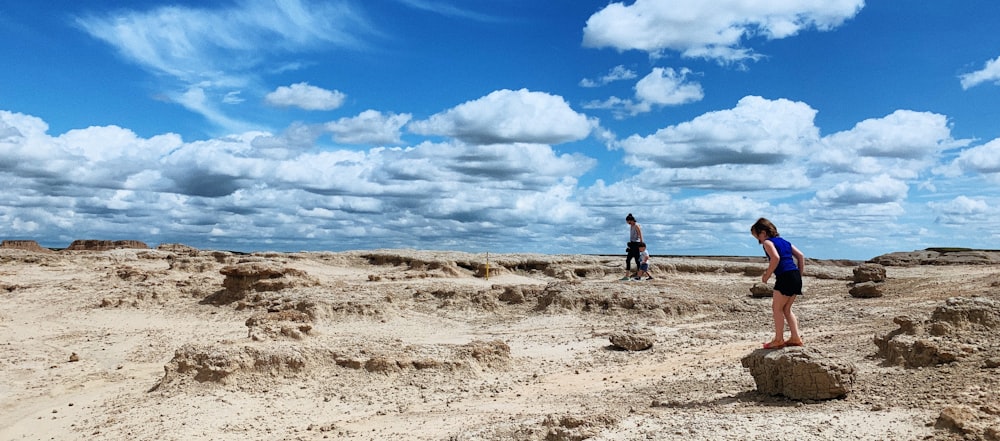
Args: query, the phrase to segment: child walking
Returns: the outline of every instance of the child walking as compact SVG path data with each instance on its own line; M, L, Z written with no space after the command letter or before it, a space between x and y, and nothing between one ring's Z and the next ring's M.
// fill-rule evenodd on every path
M769 264L762 276L762 282L766 284L772 275L776 278L772 298L772 314L774 322L774 337L770 342L762 344L764 349L777 349L787 346L803 346L799 331L797 318L791 309L796 297L802 294L802 273L805 263L805 258L803 253L785 239L780 237L776 226L766 218L759 218L751 228L751 233L762 246L768 258ZM790 332L790 337L787 341L783 338L784 326L787 321Z
M640 280L644 277L646 277L646 280L653 280L649 271L649 254L647 251L645 243L640 242L638 245L639 254L639 258L638 271L634 280Z

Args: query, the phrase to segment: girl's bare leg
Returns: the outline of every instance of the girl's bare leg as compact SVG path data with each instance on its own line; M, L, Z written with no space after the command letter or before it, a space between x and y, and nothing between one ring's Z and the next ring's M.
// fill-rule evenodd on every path
M774 324L774 330L775 330L773 342L784 342L783 336L785 319L785 304L791 304L787 302L788 297L782 295L779 291L775 290L772 294L772 313Z
M801 341L799 331L797 316L792 311L792 306L796 297L797 296L784 297L788 300L784 303L782 314L789 327L791 336L789 340L794 341Z

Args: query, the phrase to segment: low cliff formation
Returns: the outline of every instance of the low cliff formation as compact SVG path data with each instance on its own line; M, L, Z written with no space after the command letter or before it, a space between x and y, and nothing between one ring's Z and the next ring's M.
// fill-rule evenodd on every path
M144 242L132 240L119 240L115 241L107 240L74 240L66 250L73 251L105 251L115 249L148 249L149 247Z
M963 248L929 248L921 251L895 252L886 254L873 258L868 262L889 266L945 265L987 265L1000 263L1000 250L983 250Z
M35 240L3 240L0 244L0 249L16 249L39 252L53 252L46 248L42 248Z

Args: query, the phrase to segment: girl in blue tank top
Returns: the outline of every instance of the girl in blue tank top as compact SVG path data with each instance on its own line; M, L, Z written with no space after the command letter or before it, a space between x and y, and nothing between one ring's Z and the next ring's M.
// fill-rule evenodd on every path
M772 275L776 276L772 297L772 314L774 321L774 338L762 346L766 349L777 349L787 346L799 346L803 345L799 332L797 317L791 309L796 297L802 294L802 273L805 263L804 254L788 241L780 237L776 227L767 218L760 218L751 228L751 233L763 247L765 254L768 258L768 266L762 276L761 281L766 284ZM786 341L784 337L784 326L787 321L790 332L790 338Z

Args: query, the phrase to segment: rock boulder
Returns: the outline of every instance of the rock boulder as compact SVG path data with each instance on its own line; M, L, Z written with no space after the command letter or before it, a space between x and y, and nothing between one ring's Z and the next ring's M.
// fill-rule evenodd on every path
M883 297L882 284L870 281L864 281L866 282L856 283L850 288L849 293L852 297L859 298L874 298Z
M609 337L611 344L617 348L629 351L641 351L649 349L654 345L655 336L649 332L645 332L633 329L629 329L624 331L612 333Z
M885 282L886 278L886 270L883 265L876 263L865 263L858 266L853 269L853 279L854 283L873 282L878 283Z
M750 289L751 297L758 298L773 297L773 288L767 284L760 282L756 282Z
M760 392L772 395L781 395L794 400L825 400L844 397L852 391L856 373L856 367L849 362L832 359L813 347L794 347L775 350L758 349L741 359L742 365L750 371Z

